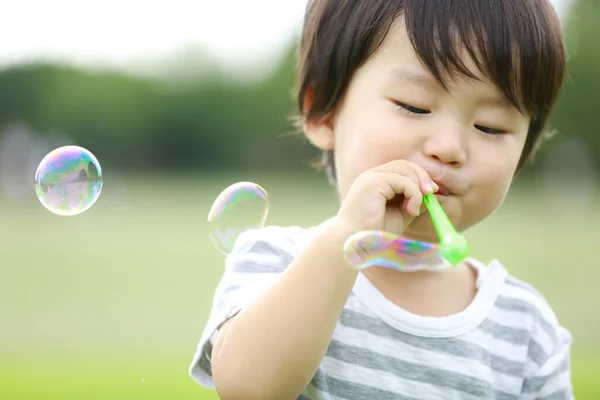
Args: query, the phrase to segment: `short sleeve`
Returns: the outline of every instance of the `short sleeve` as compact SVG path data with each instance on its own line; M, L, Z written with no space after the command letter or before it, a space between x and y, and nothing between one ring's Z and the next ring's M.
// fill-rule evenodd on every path
M212 378L211 357L213 345L220 327L228 320L266 291L274 284L293 259L299 239L302 234L302 228L293 228L269 227L259 230L247 231L238 238L232 251L225 261L225 271L216 289L210 315L203 332L190 368L190 376L200 384L206 387L214 389L214 383Z
M565 329L559 326L556 330L555 342L554 349L548 354L544 363L533 371L524 381L522 398L534 400L569 400L574 399L571 377L570 354L572 339L571 334Z

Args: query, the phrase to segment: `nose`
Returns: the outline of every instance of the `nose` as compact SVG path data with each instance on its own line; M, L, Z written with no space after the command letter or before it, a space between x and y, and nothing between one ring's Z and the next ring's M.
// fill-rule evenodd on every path
M442 164L448 165L457 168L461 167L467 162L467 153L464 134L461 128L457 127L451 128L448 126L430 134L427 138L423 146L423 151L426 157Z

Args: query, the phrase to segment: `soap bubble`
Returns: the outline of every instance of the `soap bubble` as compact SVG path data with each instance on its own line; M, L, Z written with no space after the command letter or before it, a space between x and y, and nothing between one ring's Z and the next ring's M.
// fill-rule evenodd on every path
M269 210L268 193L260 186L251 182L239 182L230 186L220 193L214 202L208 216L210 227L209 235L213 243L222 254L227 255L231 253L237 240L242 233L252 229L263 229ZM240 252L248 250L253 243L249 240Z
M93 154L84 148L76 146L65 146L56 149L47 154L40 163L35 174L35 188L37 196L43 206L53 213L62 216L73 216L84 212L94 205L100 195L103 184L101 168L99 162Z
M424 242L406 239L385 231L363 231L350 236L345 242L343 251L345 259L352 267L360 270L375 266L383 267L401 271L408 271L420 269L439 270L447 268L450 264L441 257L438 245Z

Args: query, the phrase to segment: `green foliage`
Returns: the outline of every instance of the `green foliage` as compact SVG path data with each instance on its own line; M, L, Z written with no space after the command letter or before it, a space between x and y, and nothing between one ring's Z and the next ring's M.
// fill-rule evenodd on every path
M309 149L301 140L283 136L293 130L289 117L295 109L292 97L294 51L285 57L276 72L263 82L240 83L216 71L204 75L203 79L176 85L109 72L92 72L54 65L31 65L0 71L0 127L15 122L24 122L40 133L59 132L78 144L89 148L106 165L124 168L242 168L303 167L302 160Z
M282 57L271 75L261 81L243 82L219 71L205 53L203 66L198 66L195 81L172 74L175 84L106 72L92 72L54 65L28 65L0 71L0 127L15 122L26 122L42 134L57 132L63 134L78 144L90 148L107 167L146 169L150 168L173 169L194 168L204 170L223 168L238 169L306 169L306 164L318 154L300 135L291 135L295 129L289 119L297 108L292 95L295 82L296 47L295 42ZM595 158L600 160L600 137L595 130L597 95L600 91L600 47L595 44L600 34L600 7L592 0L579 1L565 21L565 30L568 42L570 75L550 124L560 134L558 139L579 138L591 148Z
M600 6L595 0L580 0L575 3L569 16L565 17L564 25L567 42L568 60L568 76L552 120L552 125L562 137L569 138L577 137L581 139L591 147L596 160L600 160L600 136L597 132L598 94L600 90L600 47L597 40L600 36L600 25L598 21L600 17Z

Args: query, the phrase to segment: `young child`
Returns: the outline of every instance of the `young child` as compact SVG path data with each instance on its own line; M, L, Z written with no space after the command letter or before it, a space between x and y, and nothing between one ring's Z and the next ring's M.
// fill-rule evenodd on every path
M343 258L343 244L350 235L363 230L384 230L409 239L433 243L438 239L421 197L434 191L458 232L480 223L500 206L516 173L533 154L543 136L543 129L560 90L565 72L565 50L559 20L548 0L313 0L308 5L300 51L298 96L303 132L314 145L325 152L323 160L338 191L341 205L337 214L317 227L271 227L242 234L226 263L226 271L216 291L212 312L191 365L191 375L198 383L216 389L223 400L350 399L573 399L569 357L571 336L559 323L545 299L531 286L515 278L496 259L487 265L473 258L442 272L423 270L402 272L375 266L357 273Z

